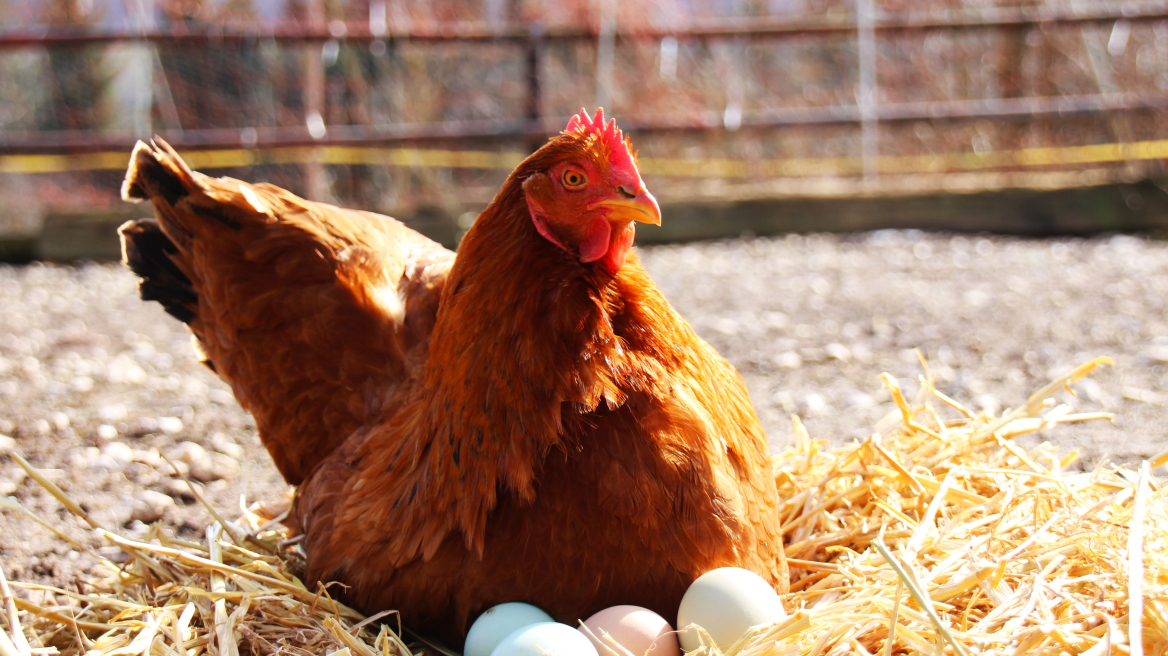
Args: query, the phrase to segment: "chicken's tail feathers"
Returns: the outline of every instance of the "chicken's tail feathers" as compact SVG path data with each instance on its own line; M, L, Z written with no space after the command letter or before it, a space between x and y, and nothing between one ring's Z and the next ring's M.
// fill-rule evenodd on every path
M149 143L139 141L133 149L121 191L123 199L130 202L151 201L163 232L171 241L181 255L188 257L197 242L245 241L266 235L265 226L275 222L271 203L283 201L281 208L292 199L293 204L305 202L281 190L278 198L264 185L257 186L229 178L212 178L192 170L177 152L162 139L157 137ZM245 235L245 227L260 228Z
M197 177L170 145L158 137L149 143L138 141L132 152L122 190L123 199L131 202L152 201L159 220L135 220L124 223L118 231L121 242L123 263L142 279L139 288L142 299L158 301L169 314L189 325L197 318L198 295L186 270L179 242L189 241L191 233L176 215L175 207L192 193L204 189Z
M160 138L156 137L149 143L139 140L132 151L128 168L121 190L122 199L134 203L163 197L172 207L193 190L202 188L192 171L172 147Z
M196 317L198 296L188 276L180 269L172 258L177 252L175 245L163 232L157 221L144 219L127 221L118 230L121 241L123 263L141 278L140 291L143 300L160 302L169 314L188 324Z
M158 138L135 145L121 193L127 201L151 200L157 221L134 221L120 228L125 264L141 277L141 298L160 302L168 313L189 324L202 358L231 386L241 404L254 414L261 438L287 480L296 485L336 446L383 411L423 365L453 253L388 217L348 210L308 200L269 184L254 184L226 177L214 178L191 169L174 150Z

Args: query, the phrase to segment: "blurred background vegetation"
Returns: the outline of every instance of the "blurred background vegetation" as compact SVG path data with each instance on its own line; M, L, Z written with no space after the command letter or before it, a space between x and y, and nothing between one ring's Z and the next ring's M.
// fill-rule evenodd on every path
M0 240L24 240L43 256L111 255L110 227L129 213L117 194L133 141L160 134L202 171L280 185L313 199L391 213L452 244L515 164L581 108L602 105L635 137L646 179L676 220L673 231L647 235L648 239L679 239L759 232L919 227L1040 233L1163 228L1168 222L1164 163L1168 158L1168 2L1071 0L0 0ZM44 246L45 230L67 236L68 246Z

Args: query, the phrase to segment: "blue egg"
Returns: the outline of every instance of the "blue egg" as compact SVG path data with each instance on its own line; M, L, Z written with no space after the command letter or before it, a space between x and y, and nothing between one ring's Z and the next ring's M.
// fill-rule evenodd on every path
M497 605L487 610L475 620L467 635L464 648L464 656L490 656L500 642L516 630L532 624L554 622L553 618L545 612L530 604L513 602Z

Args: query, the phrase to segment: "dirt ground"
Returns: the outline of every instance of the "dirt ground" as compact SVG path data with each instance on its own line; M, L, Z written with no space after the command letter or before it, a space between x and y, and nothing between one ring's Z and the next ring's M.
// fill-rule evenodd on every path
M940 390L970 406L999 412L1020 402L1054 376L1099 354L1117 362L1078 385L1078 397L1059 396L1075 410L1115 412L1115 421L1063 426L1038 436L1082 452L1081 466L1093 466L1103 459L1132 463L1168 448L1168 244L1127 236L1043 241L879 231L851 236L798 236L648 248L641 255L654 278L684 317L744 374L760 416L776 449L789 439L791 413L802 416L812 435L838 444L876 432L892 407L879 375L888 371L910 392L923 372L914 348L925 354ZM259 442L252 419L237 404L226 386L196 361L187 329L153 304L139 301L133 276L115 264L0 266L0 435L0 453L17 449L89 512L96 523L132 534L143 534L153 520L181 536L201 535L210 517L158 453L170 457L223 515L235 516L242 495L249 500L276 499L287 490ZM0 559L10 579L72 587L94 574L91 560L29 519L0 510ZM82 543L97 547L104 543L6 457L0 463L0 490Z

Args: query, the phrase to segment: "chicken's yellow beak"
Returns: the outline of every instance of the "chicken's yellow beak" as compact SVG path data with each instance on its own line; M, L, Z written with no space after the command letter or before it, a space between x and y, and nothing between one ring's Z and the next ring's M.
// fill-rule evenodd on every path
M661 213L659 205L653 195L646 189L642 187L638 194L627 194L621 189L622 196L601 201L599 205L610 208L609 220L629 220L661 226Z

